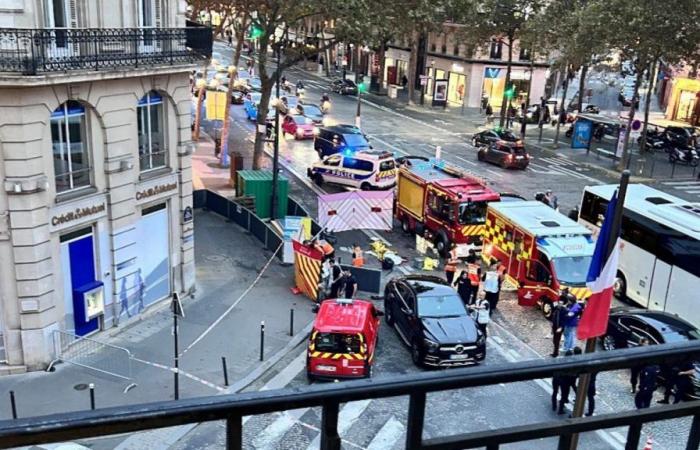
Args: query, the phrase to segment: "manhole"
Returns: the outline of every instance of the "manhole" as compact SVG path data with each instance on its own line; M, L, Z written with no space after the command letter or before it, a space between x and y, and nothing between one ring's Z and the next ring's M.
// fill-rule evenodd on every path
M76 384L73 388L78 391L82 391L87 389L88 388L88 384L82 383L78 383L80 384Z
M221 262L225 261L229 259L227 256L222 255L218 255L214 254L216 255L209 255L205 257L205 259L211 262Z

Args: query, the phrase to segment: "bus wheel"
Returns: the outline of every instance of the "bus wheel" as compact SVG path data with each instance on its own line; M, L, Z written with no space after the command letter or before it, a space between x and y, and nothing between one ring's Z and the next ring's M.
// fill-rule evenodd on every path
M552 308L552 303L549 299L543 298L541 301L541 307L543 314L545 318L550 319L552 315L553 307Z
M626 281L623 275L619 272L618 272L613 284L613 292L616 298L623 300L626 296Z

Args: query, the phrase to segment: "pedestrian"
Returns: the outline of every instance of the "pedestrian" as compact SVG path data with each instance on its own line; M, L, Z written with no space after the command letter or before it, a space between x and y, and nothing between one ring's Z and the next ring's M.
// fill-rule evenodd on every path
M484 283L483 288L485 293L485 297L492 309L496 311L499 300L500 289L499 288L499 275L496 264L492 262L489 270L484 273L481 278Z
M564 374L555 374L552 379L552 394L551 398L552 410L557 412L560 415L564 414L564 405L569 402L569 395L572 385L572 376ZM573 354L572 349L565 352L564 356L572 356ZM575 381L575 376L573 378Z
M339 296L341 286L343 279L343 271L339 263L333 258L329 259L331 265L330 284L330 294L329 298L338 298Z
M643 367L641 366L635 366L630 368L631 373L630 374L631 393L633 394L636 393L637 384L638 384L639 375ZM644 337L640 339L639 346L645 346L649 345L649 340Z
M354 298L356 294L358 289L358 285L356 280L350 271L344 271L343 276L341 282L342 283L341 294L345 294L343 298L351 299Z
M573 295L568 298L568 303L566 307L566 315L564 323L564 351L573 350L576 342L576 332L579 322L582 310L582 308Z
M456 246L453 242L450 247L444 269L445 271L445 276L448 284L452 284L454 280L455 273L457 269L457 265L459 261L457 257L456 250Z
M130 319L131 315L129 310L128 297L127 287L126 282L127 277L123 277L121 282L120 295L120 302L121 310L120 308L119 318L125 312Z
M470 306L471 288L471 282L468 277L468 274L466 270L461 270L460 274L453 284L457 289L458 294L462 300L465 306Z
M689 361L685 361L680 366L669 367L667 370L661 369L665 382L665 387L664 398L656 403L665 404L669 404L671 394L674 394L674 405L686 399L686 397L691 391L693 384L692 377L695 371L693 364Z
M556 195L554 195L551 189L547 189L545 193L545 198L550 207L551 207L556 210L558 210L558 199Z
M553 351L551 356L556 358L559 354L561 341L567 312L566 305L568 301L568 287L565 287L562 293L552 307L551 325L552 327Z
M649 408L652 398L657 386L657 379L660 372L660 366L653 364L642 367L639 376L639 390L635 397L635 406L639 409Z
M137 291L137 299L138 303L137 314L144 310L144 299L145 295L146 287L145 283L141 275L141 269L139 268L136 273L135 280L135 284Z
M227 28L226 33L227 39L229 47L232 47L233 45L233 35L231 30Z
M469 303L471 304L476 302L477 296L479 290L481 279L481 268L477 261L476 257L474 256L469 258L467 264L467 271L470 282L471 291L470 295L470 299Z
M360 267L360 268L364 266L364 263L363 252L361 248L358 244L353 244L352 261L352 262L353 267Z
M487 337L487 327L490 321L490 312L491 310L490 303L486 297L482 295L479 295L473 307L476 317L475 317L477 326L485 338Z
M485 113L487 120L487 124L491 124L493 120L493 109L490 103L487 103L486 107L485 108Z
M595 396L597 392L596 386L597 372L591 372L590 379L588 387L587 396L588 406L586 416L591 416L594 414L595 404Z
M406 75L404 74L401 79L401 83L403 88L405 89L406 88L409 81Z

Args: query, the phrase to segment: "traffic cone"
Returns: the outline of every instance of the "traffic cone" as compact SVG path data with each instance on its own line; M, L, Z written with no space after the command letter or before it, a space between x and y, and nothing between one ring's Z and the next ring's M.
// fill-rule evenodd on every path
M652 437L650 436L648 436L645 446L643 449L644 450L652 450L652 442L653 444Z

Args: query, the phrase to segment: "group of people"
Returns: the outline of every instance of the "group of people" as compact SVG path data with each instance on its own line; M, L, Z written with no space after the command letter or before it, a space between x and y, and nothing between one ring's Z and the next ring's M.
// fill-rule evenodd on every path
M445 267L445 274L447 282L456 288L458 294L466 306L475 317L477 324L485 337L487 333L487 326L490 321L490 313L496 310L499 300L501 285L505 275L505 268L493 260L484 272L473 248L466 259L466 268L460 272L459 276L455 277L460 260L456 253L456 247L453 243Z
M557 357L560 352L562 337L564 337L564 353L574 351L576 342L576 333L583 310L582 306L571 292L568 287L564 287L560 296L557 301L552 306L551 320L553 347L552 357Z
M551 398L552 410L557 412L560 416L565 413L564 408L565 404L569 402L569 396L571 392L577 393L577 376L574 374L555 374L552 379L552 394ZM590 380L586 394L587 400L587 406L586 416L592 416L595 408L595 401L597 373L593 372L590 376ZM575 347L565 352L565 356L581 355L582 351L580 347Z

